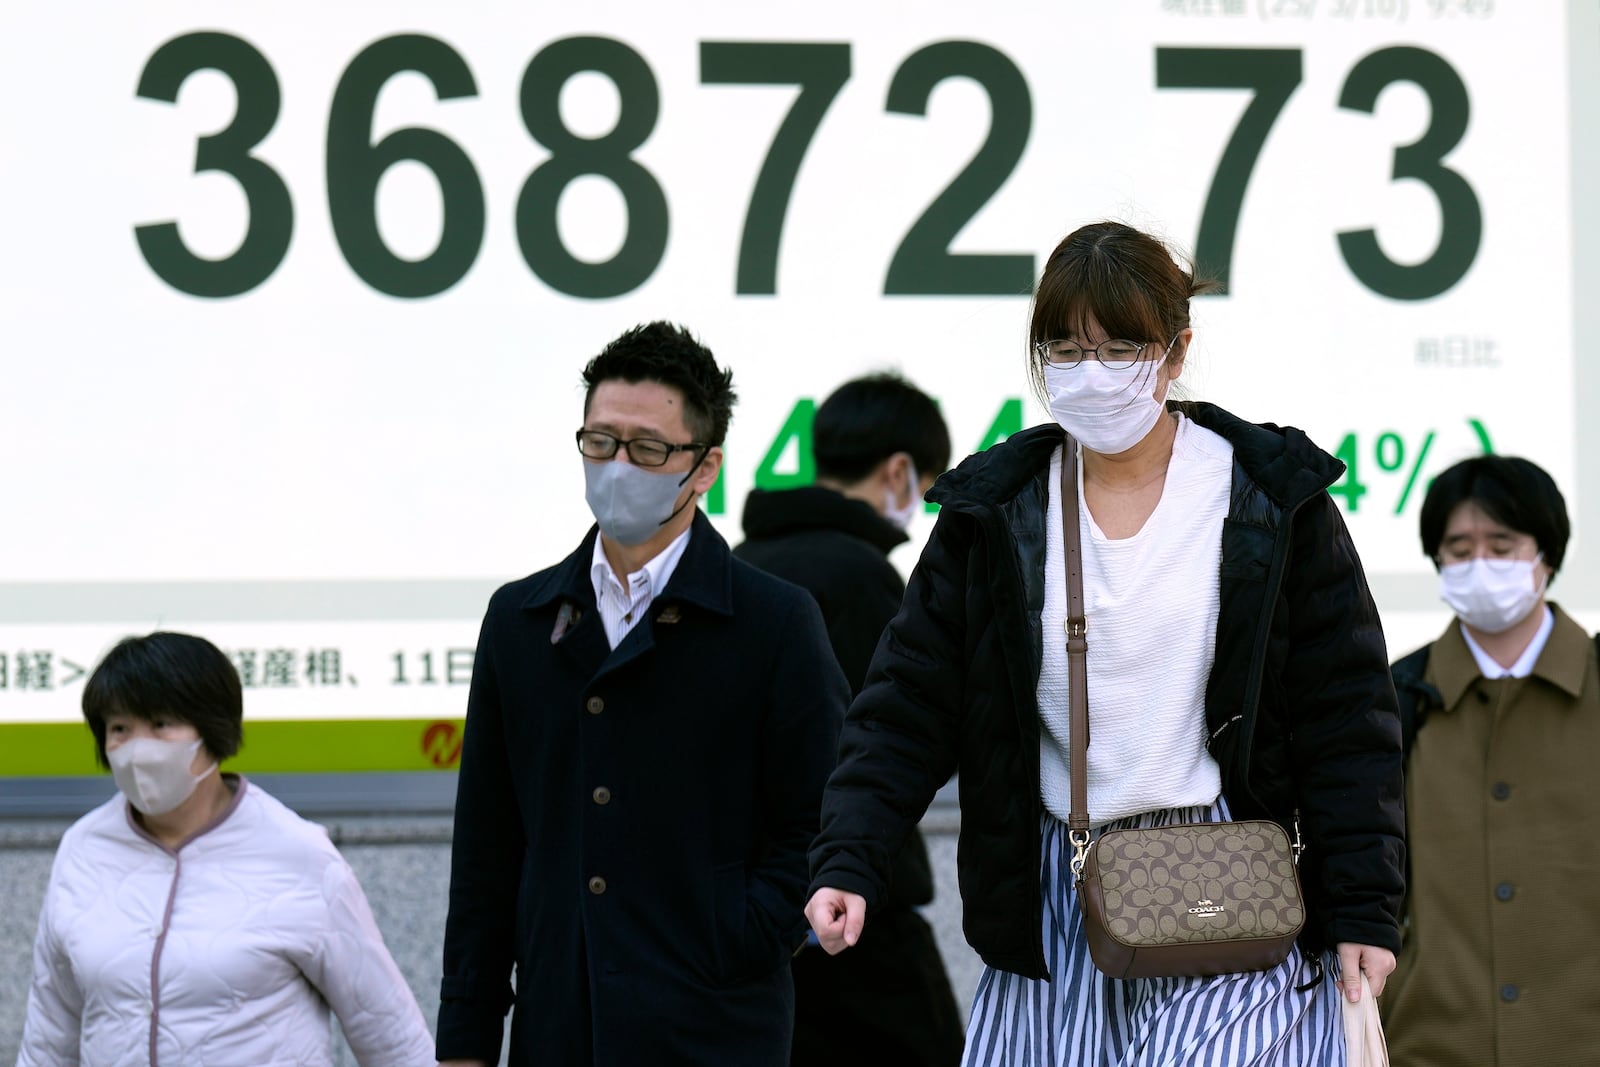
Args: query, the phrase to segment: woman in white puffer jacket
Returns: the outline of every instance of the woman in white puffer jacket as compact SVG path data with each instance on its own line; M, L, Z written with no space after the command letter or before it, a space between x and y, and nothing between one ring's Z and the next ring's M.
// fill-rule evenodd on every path
M32 983L18 1067L328 1067L333 1063L328 1015L333 1009L361 1067L433 1067L433 1043L420 1010L385 946L356 877L322 830L218 763L238 751L243 703L238 673L220 650L200 637L160 632L119 642L96 669L84 691L83 706L102 764L110 768L121 792L69 828L57 852L39 921Z

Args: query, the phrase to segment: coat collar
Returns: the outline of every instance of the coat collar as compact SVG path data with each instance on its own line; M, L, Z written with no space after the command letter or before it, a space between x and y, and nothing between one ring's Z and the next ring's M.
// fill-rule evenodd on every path
M779 537L794 533L815 530L836 530L866 541L885 553L908 541L907 535L861 500L853 499L831 489L815 486L786 490L753 490L746 498L742 522L745 536L750 539Z
M1578 623L1552 602L1554 625L1543 651L1536 661L1530 676L1543 679L1575 699L1581 695L1591 643L1589 636ZM1471 685L1481 676L1477 663L1461 634L1459 619L1452 618L1445 631L1432 647L1428 670L1439 691L1445 711L1454 710Z
M653 606L673 602L696 606L724 616L732 616L732 556L725 541L702 512L696 509L687 546L665 589L653 601ZM524 610L537 611L556 601L569 601L592 612L596 604L590 569L599 528L594 525L574 552L535 581L522 605Z
M1180 411L1196 423L1222 436L1233 448L1235 460L1257 486L1283 508L1293 508L1333 485L1346 469L1343 463L1313 443L1305 433L1296 427L1283 427L1270 423L1251 423L1213 404L1194 401L1168 401L1169 410Z

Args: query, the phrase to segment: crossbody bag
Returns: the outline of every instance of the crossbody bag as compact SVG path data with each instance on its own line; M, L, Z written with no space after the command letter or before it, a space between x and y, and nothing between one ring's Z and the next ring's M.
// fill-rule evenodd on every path
M1292 846L1283 827L1269 819L1199 823L1107 831L1091 836L1087 800L1088 691L1086 670L1087 622L1084 606L1076 441L1068 434L1060 479L1068 597L1066 628L1069 671L1071 808L1067 827L1073 848L1071 867L1084 917L1091 960L1102 973L1117 979L1211 975L1272 969L1286 959L1304 924L1306 912L1297 875L1298 843Z

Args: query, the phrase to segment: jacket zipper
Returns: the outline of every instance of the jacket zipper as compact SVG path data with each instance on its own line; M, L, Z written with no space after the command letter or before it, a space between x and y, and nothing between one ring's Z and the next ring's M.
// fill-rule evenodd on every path
M1240 787L1259 809L1267 810L1249 781L1250 749L1259 712L1259 702L1267 648L1279 594L1283 583L1294 518L1304 500L1284 510L1279 527L1281 535L1276 538L1267 583L1265 604L1252 652L1243 709L1211 734L1213 740L1234 722L1242 721L1239 750L1241 763Z

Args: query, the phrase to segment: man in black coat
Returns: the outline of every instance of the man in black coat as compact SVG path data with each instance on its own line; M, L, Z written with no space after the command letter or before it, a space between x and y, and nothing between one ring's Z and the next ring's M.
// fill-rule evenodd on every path
M922 497L950 461L950 436L934 401L897 375L874 375L841 385L817 410L811 435L817 475L815 486L779 491L754 491L747 499L743 519L746 538L734 555L809 590L820 605L832 648L854 693L859 691L883 629L899 609L906 585L886 554L908 540L904 530L922 506ZM890 895L855 950L832 958L812 943L793 960L796 1007L793 1067L868 1065L955 1065L963 1052L963 1023L931 929L914 908L933 899L934 885L925 844L916 829L896 857Z
M510 1063L642 1067L780 1067L788 1063L794 1001L788 960L805 939L806 847L817 830L821 789L831 768L849 690L830 651L818 608L805 592L737 560L694 503L716 480L735 394L710 353L680 328L655 323L628 331L587 364L583 428L576 435L595 527L565 561L497 591L483 621L469 697L456 808L436 1054L447 1065L493 1064L499 1057L506 1011L513 1006Z

